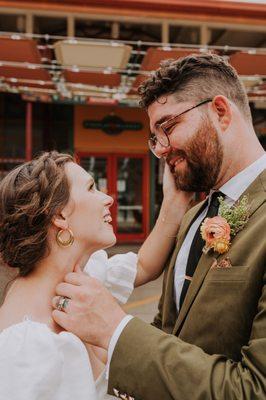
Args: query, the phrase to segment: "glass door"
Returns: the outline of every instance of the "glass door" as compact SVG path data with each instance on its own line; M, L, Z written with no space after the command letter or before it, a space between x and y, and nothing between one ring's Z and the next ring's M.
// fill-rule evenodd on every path
M98 189L111 195L115 200L111 210L113 221L113 225L117 238L119 242L138 242L144 240L148 232L148 197L149 193L148 184L149 181L148 176L148 155L116 154L109 155L105 154L85 154L79 153L78 157L81 166L93 176Z
M108 192L108 157L103 155L104 156L98 156L100 155L94 156L85 156L85 155L80 157L80 163L83 168L92 175L95 181L97 188L102 191L106 193Z
M131 238L133 240L142 235L145 230L145 223L144 210L145 206L144 201L144 190L143 183L144 171L143 158L135 156L116 156L117 180L117 234L120 239Z

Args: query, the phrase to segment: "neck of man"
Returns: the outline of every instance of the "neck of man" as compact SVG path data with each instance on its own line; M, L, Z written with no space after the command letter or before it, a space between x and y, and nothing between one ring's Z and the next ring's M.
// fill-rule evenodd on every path
M215 185L214 189L219 189L227 182L232 178L252 164L265 154L265 151L257 139L249 138L249 140L244 140L237 146L230 147L235 151L226 155L225 156L221 168L221 172ZM236 152L236 148L237 150L237 155Z

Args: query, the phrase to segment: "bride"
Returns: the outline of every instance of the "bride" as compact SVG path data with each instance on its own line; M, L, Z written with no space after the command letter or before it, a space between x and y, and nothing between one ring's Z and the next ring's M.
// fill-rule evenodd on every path
M155 279L160 275L170 249L173 245L180 222L190 202L191 195L176 190L170 172L166 171L164 179L164 199L159 217L153 230L142 246L138 255L131 253L112 257L108 260L102 249L112 246L116 240L111 223L110 208L114 202L111 197L97 190L92 177L76 163L70 155L62 154L53 151L45 153L31 161L23 164L9 173L0 184L0 256L5 266L16 268L19 274L11 286L0 309L0 399L7 400L85 400L108 399L113 397L106 394L106 382L103 378L107 354L99 348L87 345L74 335L61 329L54 321L51 316L53 308L50 300L55 296L55 287L68 272L74 271L77 265L87 273L102 281L118 301L126 302L134 287Z

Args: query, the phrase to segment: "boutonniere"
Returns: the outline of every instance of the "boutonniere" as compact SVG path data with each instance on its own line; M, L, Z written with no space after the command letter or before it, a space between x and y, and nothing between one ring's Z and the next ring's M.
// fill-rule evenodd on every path
M206 243L202 251L206 254L211 249L220 254L226 253L229 249L231 243L231 239L240 231L244 228L248 221L250 213L250 207L247 196L243 196L235 205L231 206L225 203L223 197L218 198L220 205L218 216L211 218L206 218L203 222L200 229L202 238Z

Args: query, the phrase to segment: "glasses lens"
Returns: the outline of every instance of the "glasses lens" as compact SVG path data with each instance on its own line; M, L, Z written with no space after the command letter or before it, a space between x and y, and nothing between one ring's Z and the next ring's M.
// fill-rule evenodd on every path
M155 149L156 147L157 141L157 137L155 135L151 135L149 139L149 144L150 148Z
M169 141L168 137L161 127L160 127L158 131L157 139L160 144L164 147L168 147L169 145Z
M153 136L151 136L148 141L148 144L151 151L157 158L160 158L160 156L158 155L156 150L157 146L156 147L157 143L157 139L155 135Z

